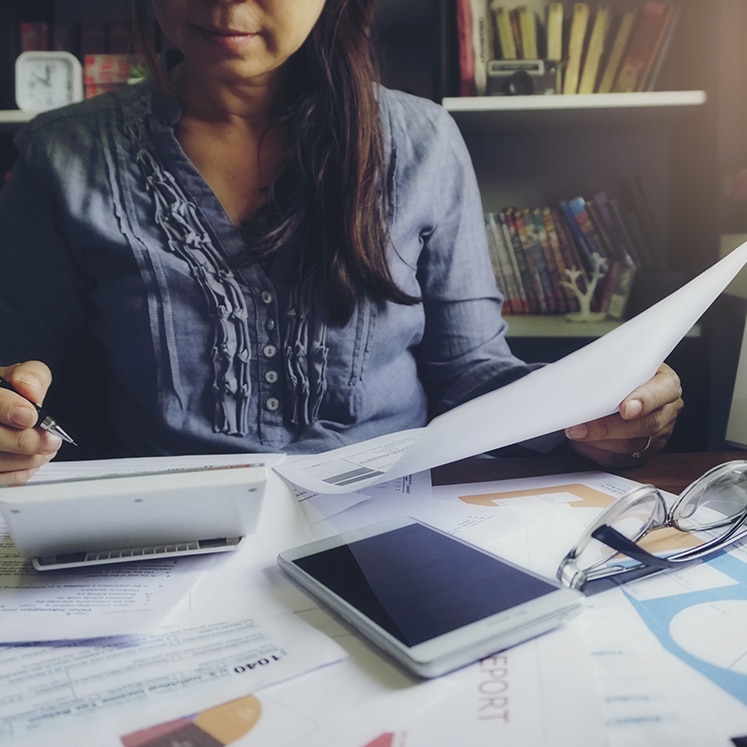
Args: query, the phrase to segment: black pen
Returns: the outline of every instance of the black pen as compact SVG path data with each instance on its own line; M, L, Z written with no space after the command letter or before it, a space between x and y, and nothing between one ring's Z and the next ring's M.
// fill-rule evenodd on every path
M38 418L34 427L38 427L51 433L71 444L77 446L76 442L57 424L55 420L38 405L21 394L6 380L0 377L0 388L14 392L28 401L36 408L38 414Z

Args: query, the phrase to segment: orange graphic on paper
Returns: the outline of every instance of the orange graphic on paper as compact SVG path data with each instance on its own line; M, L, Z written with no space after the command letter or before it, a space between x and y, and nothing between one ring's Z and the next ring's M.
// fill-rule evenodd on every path
M259 720L261 712L261 705L257 698L251 695L218 706L198 714L193 719L194 723L207 733L224 745L229 745L250 731Z
M461 496L458 497L463 502L475 505L489 506L495 506L497 501L526 497L541 497L545 495L562 493L574 496L579 499L570 501L566 504L575 507L584 506L582 507L603 508L607 506L613 501L613 497L587 485L577 483L541 488L532 488L520 490Z
M605 508L615 499L611 496L584 484L568 484L538 489L538 488L462 496L458 497L461 501L474 505L495 506L498 501L526 497L541 497L545 495L563 493L575 496L578 500L571 500L564 504L572 507ZM647 551L656 554L663 554L700 545L703 542L691 533L666 527L653 531L644 537L640 544Z
M255 696L249 695L209 709L195 715L156 725L121 737L121 741L124 747L170 747L181 744L200 746L230 745L252 730L260 718L261 712L261 704Z

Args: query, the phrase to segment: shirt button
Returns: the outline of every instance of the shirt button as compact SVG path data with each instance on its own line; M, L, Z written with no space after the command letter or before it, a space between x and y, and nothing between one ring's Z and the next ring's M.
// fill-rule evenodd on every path
M270 358L274 357L277 353L277 346L270 344L263 347L263 353L266 358Z
M268 291L262 291L260 295L262 302L269 305L271 303L273 299L273 294Z
M267 370L264 375L266 382L273 384L277 382L279 377L277 371L273 370Z
M276 398L272 397L267 399L265 404L268 410L273 412L277 410L280 406L280 401Z
M275 329L276 324L274 319L268 319L267 321L266 328L271 331Z

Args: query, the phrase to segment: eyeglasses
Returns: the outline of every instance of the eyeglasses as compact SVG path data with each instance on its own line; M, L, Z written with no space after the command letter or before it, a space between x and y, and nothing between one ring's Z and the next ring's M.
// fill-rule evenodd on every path
M717 553L747 535L747 460L735 460L714 467L686 488L668 510L661 492L654 485L643 485L632 490L610 505L584 533L559 566L556 577L566 586L591 592L590 585L595 582L593 591L663 570L674 569ZM680 549L662 556L650 552L639 544L646 535L666 527L686 534L679 536Z

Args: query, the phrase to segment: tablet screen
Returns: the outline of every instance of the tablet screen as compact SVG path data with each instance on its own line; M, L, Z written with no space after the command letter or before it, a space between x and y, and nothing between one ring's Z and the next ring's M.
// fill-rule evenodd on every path
M294 560L297 565L406 645L413 646L554 591L556 586L426 526L416 523Z

